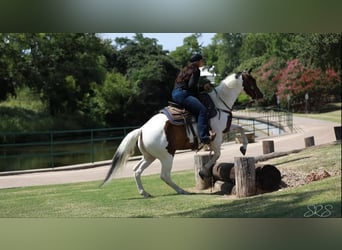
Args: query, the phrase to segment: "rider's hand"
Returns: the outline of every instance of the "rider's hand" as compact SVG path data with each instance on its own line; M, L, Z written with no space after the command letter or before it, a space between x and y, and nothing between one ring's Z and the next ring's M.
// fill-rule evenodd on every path
M210 83L206 83L203 87L205 91L210 91L212 87Z

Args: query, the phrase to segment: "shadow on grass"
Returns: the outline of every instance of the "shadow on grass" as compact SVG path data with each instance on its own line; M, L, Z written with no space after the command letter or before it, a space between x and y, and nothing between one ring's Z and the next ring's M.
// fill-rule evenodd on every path
M309 156L305 156L307 157L301 157L293 159L279 163L275 164L276 165L278 166L281 165L293 162L302 160L312 158Z
M332 191L326 187L325 189L313 190L308 192L304 191L297 193L290 193L281 191L265 194L257 195L252 197L244 198L227 199L227 203L185 212L177 213L169 216L212 218L300 218L309 217L316 218L323 217L328 218L337 217L341 217L341 201L333 201L331 202L327 201L323 204L313 204L308 200L312 197L318 196L325 192ZM312 216L303 216L306 212L308 214L314 205L321 205L324 207L320 211L312 212ZM322 217L323 210L326 212ZM325 210L324 206L328 206Z

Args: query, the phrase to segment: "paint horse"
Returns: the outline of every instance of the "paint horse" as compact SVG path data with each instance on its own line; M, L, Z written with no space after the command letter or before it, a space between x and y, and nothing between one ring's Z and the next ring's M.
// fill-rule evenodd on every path
M107 183L119 168L123 167L133 152L138 141L138 148L142 154L142 158L133 169L138 192L145 197L151 196L144 188L141 181L141 175L146 168L157 158L161 164L161 179L179 194L190 194L172 181L171 176L171 172L175 151L182 149L194 149L194 144L188 138L185 126L181 126L173 125L165 114L160 113L155 115L141 127L132 131L122 140L113 157L111 166L101 186ZM205 166L203 171L199 173L202 177L208 175L211 168L220 156L220 149L222 141L222 132L225 128L234 103L243 89L252 99L261 99L263 96L256 84L255 79L251 76L250 71L229 75L216 87L209 94L218 111L215 117L210 118L210 126L212 130L216 132L216 137L210 144L213 154L211 158Z

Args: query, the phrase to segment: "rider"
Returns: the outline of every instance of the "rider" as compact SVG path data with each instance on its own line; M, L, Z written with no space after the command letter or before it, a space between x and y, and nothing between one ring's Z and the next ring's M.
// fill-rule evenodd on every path
M200 76L200 72L199 68L204 65L204 60L201 54L193 54L190 59L190 63L181 70L178 75L175 82L174 88L172 92L172 97L173 101L174 101L182 106L193 114L197 116L198 128L199 137L202 144L208 144L215 139L216 133L209 133L209 124L208 111L206 107L195 97L197 92ZM209 90L211 86L208 82L203 86L205 90Z

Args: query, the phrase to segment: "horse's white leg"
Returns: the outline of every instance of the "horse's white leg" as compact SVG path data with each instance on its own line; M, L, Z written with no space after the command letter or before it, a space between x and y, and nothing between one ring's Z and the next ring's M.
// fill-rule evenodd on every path
M147 151L143 142L143 138L141 136L138 141L138 147L143 156L142 160L140 160L138 164L133 168L135 180L138 190L138 192L146 198L151 197L151 195L147 192L144 189L141 180L141 175L143 172L156 158L153 156Z
M199 174L202 178L207 177L212 175L210 173L211 169L219 158L221 154L221 147L222 137L222 133L217 133L216 136L215 140L211 143L211 148L213 152L213 154L210 158L210 159L203 167Z
M141 180L141 175L143 172L155 159L156 158L152 157L147 156L147 157L144 155L143 159L133 168L135 180L138 190L138 192L146 198L151 196L149 193L144 190Z
M160 176L162 180L172 188L179 194L188 194L190 193L186 191L181 188L171 180L171 170L173 161L173 157L170 153L169 155L164 157L160 159L162 165L161 168L161 174Z

